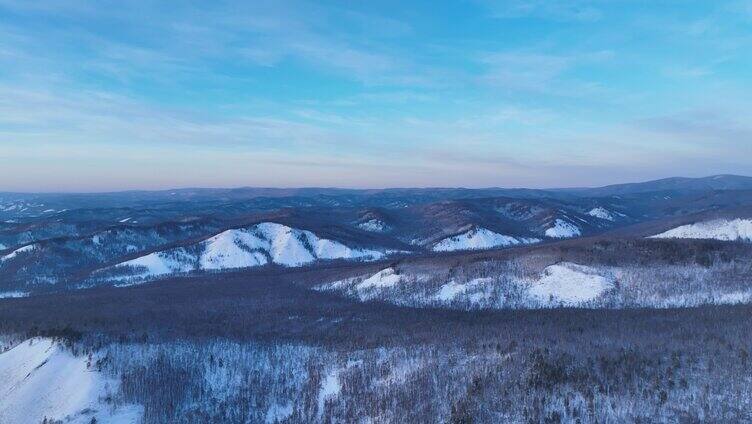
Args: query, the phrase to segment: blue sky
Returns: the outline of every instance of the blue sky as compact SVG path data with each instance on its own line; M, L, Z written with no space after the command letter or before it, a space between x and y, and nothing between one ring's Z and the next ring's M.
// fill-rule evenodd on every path
M752 174L752 1L637 1L479 0L448 2L416 1L321 1L113 2L0 0L0 191L89 191L205 186L282 186L393 187L397 186L536 187L590 186L671 176L700 176L718 173Z

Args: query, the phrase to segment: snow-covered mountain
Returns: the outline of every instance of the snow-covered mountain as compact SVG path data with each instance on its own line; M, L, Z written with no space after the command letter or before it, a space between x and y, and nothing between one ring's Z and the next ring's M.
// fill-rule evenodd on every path
M534 238L516 237L500 234L481 227L476 227L460 234L442 239L433 245L432 250L438 252L442 252L464 250L478 250L487 249L540 242L540 239Z
M196 244L153 253L115 265L99 272L118 275L117 280L146 279L161 276L203 270L224 270L260 266L272 263L288 267L301 266L319 260L345 259L366 260L380 259L386 255L386 251L349 247L339 242L319 237L310 231L302 230L271 222L264 222L250 227L227 230Z
M650 237L653 238L673 238L696 239L713 239L727 241L734 241L738 240L747 241L752 241L752 219L743 219L739 218L734 220L723 219L701 222L680 226L659 234Z

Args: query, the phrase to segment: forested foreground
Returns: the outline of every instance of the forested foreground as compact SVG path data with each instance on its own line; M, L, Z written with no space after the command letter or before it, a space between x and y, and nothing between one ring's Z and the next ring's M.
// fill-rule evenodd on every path
M6 300L0 305L0 328L8 343L37 335L60 338L78 355L90 356L92 365L122 382L112 404L141 404L146 423L323 422L740 422L752 420L752 365L748 356L752 345L752 307L743 305L672 309L497 311L470 311L402 308L378 303L357 303L336 296L312 292L292 283L299 275L270 277L236 274L214 281L177 280L138 288L85 290L76 293Z

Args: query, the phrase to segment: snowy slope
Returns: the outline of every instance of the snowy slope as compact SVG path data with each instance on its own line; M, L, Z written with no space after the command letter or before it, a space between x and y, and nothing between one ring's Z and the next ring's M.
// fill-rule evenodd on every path
M579 228L575 225L561 219L556 219L552 226L545 230L545 234L547 237L556 238L568 238L580 236L581 232Z
M205 247L204 251L199 260L199 268L209 270L249 267L267 264L267 257L260 251L264 248L268 248L268 244L262 242L260 239L250 232L241 230L227 230L209 239L204 242Z
M196 269L194 258L183 248L179 248L161 252L157 252L118 264L114 268L131 268L137 271L127 276L147 278L171 274L186 273Z
M564 262L548 266L544 271L540 279L532 284L529 290L530 295L544 304L570 306L575 306L595 299L605 292L613 288L613 278L599 273L595 268Z
M522 238L509 236L496 233L484 228L477 227L461 234L443 239L436 243L431 250L441 252L463 250L473 250L486 249L523 244L527 244L539 242L539 239L531 238Z
M12 349L0 354L0 423L41 423L44 418L60 420L67 423L90 423L94 417L96 422L124 424L140 422L141 410L136 407L127 407L114 410L103 402L103 398L112 394L118 385L87 366L87 359L83 357L75 357L54 341L47 339L38 338L25 341Z
M154 253L115 265L107 270L131 271L122 276L114 279L147 278L203 270L224 270L259 266L271 263L289 267L301 266L319 260L345 259L374 260L382 257L387 253L375 250L352 248L336 241L321 238L309 231L296 229L278 223L267 222L244 228L227 230L192 246L182 247Z
M614 221L615 219L614 215L608 210L602 207L596 207L587 212L588 215L601 219L610 221Z
M676 238L699 239L712 239L728 241L742 240L743 241L752 241L752 219L736 219L732 220L720 219L711 221L702 222L681 226L650 237L653 238Z

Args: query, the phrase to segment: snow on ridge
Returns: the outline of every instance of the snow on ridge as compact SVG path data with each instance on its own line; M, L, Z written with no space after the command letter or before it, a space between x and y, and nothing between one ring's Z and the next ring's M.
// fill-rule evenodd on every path
M384 256L386 252L368 249L351 248L339 242L319 237L312 232L293 228L273 222L264 222L245 228L226 230L193 246L183 247L157 252L115 265L109 269L121 269L127 267L136 267L136 273L112 279L121 280L147 278L203 270L216 270L233 269L260 266L272 263L289 267L301 266L318 260L345 259L376 260Z
M92 422L127 424L141 422L142 408L132 405L115 409L110 405L103 403L101 399L112 395L118 384L116 380L112 380L87 366L87 358L74 356L53 340L44 338L35 338L23 342L0 355L0 422L6 423L41 422L44 418L57 420L61 422L82 424Z
M614 287L614 277L602 274L594 268L567 262L547 266L539 279L531 285L528 291L531 296L544 304L555 305L574 306L594 300L607 291Z
M433 246L432 250L438 252L444 252L462 250L478 250L523 244L529 244L539 242L539 239L533 238L514 237L500 234L481 227L477 227L460 234L442 239Z
M726 241L734 241L738 240L747 241L752 241L752 219L746 219L739 218L731 220L725 219L720 219L695 223L677 227L656 235L650 236L650 238L668 238L691 239L712 239Z
M611 221L616 220L612 213L608 210L604 208L599 206L594 208L587 212L588 215L601 219Z
M19 248L4 256L0 257L0 263L1 263L14 258L18 256L19 254L33 251L37 248L37 244L32 244Z
M581 230L575 225L564 220L560 219L555 219L553 226L545 230L545 236L553 238L569 238L576 237L581 235Z

